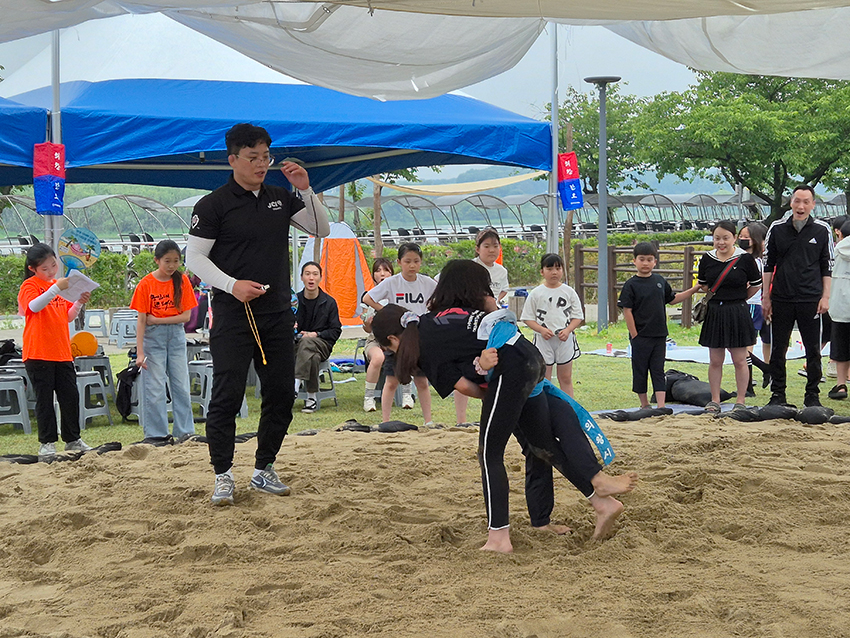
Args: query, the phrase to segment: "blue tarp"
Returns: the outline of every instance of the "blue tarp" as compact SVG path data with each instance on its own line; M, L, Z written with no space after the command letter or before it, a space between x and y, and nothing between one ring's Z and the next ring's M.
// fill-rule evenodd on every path
M139 183L212 189L222 184L230 171L224 147L224 134L234 123L247 121L267 128L272 138L272 153L276 158L297 157L306 163L314 189L318 192L356 179L402 168L448 164L503 164L548 170L551 162L550 129L546 122L536 121L464 96L447 95L427 100L380 102L313 86L209 81L132 79L97 82L74 82L61 85L62 141L66 146L67 182ZM21 103L47 108L52 102L48 87L13 97ZM267 181L286 184L281 174L273 169ZM0 185L11 183L0 169Z
M8 165L0 167L0 171L13 177L12 181L4 184L32 183L33 144L46 141L48 112L45 108L27 106L0 97L0 164Z

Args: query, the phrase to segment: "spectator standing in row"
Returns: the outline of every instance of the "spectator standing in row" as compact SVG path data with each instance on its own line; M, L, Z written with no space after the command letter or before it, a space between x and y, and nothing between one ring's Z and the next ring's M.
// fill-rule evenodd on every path
M427 303L434 291L437 283L433 279L420 273L422 258L421 248L413 243L402 243L398 249L398 261L401 272L385 279L371 290L364 294L362 302L376 310L382 309L381 302L385 301L399 305L420 316L427 312ZM399 385L399 379L395 376L394 363L394 355L390 352L385 352L384 370L385 374L385 381L381 399L382 405L382 418L384 422L389 420L395 392ZM424 420L427 426L432 423L430 390L427 378L421 373L413 376L414 383L419 391L419 398L422 408Z
M666 394L665 362L666 358L666 342L668 334L666 305L680 303L699 289L699 284L675 295L666 279L653 271L658 261L658 249L650 242L640 242L633 247L633 255L637 274L624 283L618 304L622 309L629 333L631 349L632 380L632 391L638 395L641 408L649 408L647 374L651 379L658 408L665 408Z
M137 360L141 369L141 421L145 439L165 439L169 436L166 391L167 380L172 402L173 424L173 439L179 439L194 434L194 420L191 402L185 324L190 319L191 310L198 305L189 279L180 269L182 257L180 247L173 240L163 240L157 244L154 253L157 269L143 278L136 287L130 307L138 312L137 329Z
M762 305L765 318L772 323L772 348L770 367L772 379L770 404L786 404L786 355L795 321L799 330L806 355L807 382L804 399L804 406L819 406L819 387L822 371L821 357L822 329L821 316L829 310L831 276L834 256L830 225L811 216L815 206L815 190L807 184L801 184L793 190L790 203L791 214L771 224L766 237Z
M581 354L574 332L583 322L584 317L580 299L574 289L564 283L564 263L558 254L545 254L541 260L541 273L544 282L532 290L527 299L521 314L521 320L535 332L533 343L542 354L546 367L546 380L551 378L553 366L557 365L557 376L560 387L568 395L573 396L572 363Z

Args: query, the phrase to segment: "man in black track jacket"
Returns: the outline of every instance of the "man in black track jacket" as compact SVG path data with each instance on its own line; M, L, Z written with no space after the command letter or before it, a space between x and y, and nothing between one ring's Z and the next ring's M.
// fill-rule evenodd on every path
M828 311L834 253L830 224L811 216L815 203L815 193L811 186L802 183L792 191L790 215L773 223L769 228L765 242L763 290L762 306L765 318L772 323L772 349L770 361L772 380L770 404L786 404L786 353L795 321L798 327L806 354L807 381L804 402L806 406L819 406L819 384L822 372L821 359L821 316Z

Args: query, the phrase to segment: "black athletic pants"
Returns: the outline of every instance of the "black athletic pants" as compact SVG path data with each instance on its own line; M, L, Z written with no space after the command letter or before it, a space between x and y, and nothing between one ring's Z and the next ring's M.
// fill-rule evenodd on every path
M55 443L58 439L57 425L53 399L55 391L61 414L61 430L62 440L66 442L77 441L80 437L79 396L76 383L76 370L72 361L63 362L29 359L24 362L26 370L36 395L36 414L38 430L38 439L40 443Z
M819 393L819 383L822 375L821 352L821 316L817 314L818 302L794 302L774 301L772 305L772 348L770 360L771 388L772 394L785 398L786 394L786 355L795 321L801 336L806 355L807 371L806 395L817 397Z
M213 387L206 425L211 461L217 474L226 472L232 467L235 445L236 417L241 407L245 391L248 370L252 359L261 384L262 402L258 430L255 468L262 469L274 461L291 422L294 399L294 359L293 332L294 318L291 312L253 315L267 363L263 364L260 350L251 329L243 306L236 310L222 311L216 308L210 338L210 349L213 360Z
M544 392L527 400L522 412L516 436L526 457L525 494L532 526L539 527L549 524L554 504L554 495L552 471L553 467L569 480L585 497L590 497L594 491L591 480L602 469L580 424L576 413L568 403Z
M507 475L504 465L504 452L511 435L517 428L527 399L536 384L542 379L545 369L542 358L536 348L524 338L516 343L521 347L507 346L499 349L499 362L495 369L483 402L480 422L478 458L481 468L482 482L489 529L494 530L509 527L509 488ZM534 351L525 351L525 343Z
M651 378L654 392L666 392L665 364L666 356L666 337L644 337L638 336L630 339L632 373L633 377L632 386L632 391L637 394L647 394L647 373Z

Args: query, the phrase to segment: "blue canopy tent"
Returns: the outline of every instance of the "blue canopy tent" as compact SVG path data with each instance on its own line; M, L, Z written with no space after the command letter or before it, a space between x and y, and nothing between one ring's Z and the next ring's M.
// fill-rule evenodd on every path
M67 182L132 183L213 189L225 182L229 170L223 135L234 123L246 121L265 127L273 138L272 153L279 160L290 157L299 158L309 170L313 188L318 192L359 178L410 167L450 164L503 164L548 170L551 162L549 125L464 96L446 95L426 100L379 102L309 85L269 84L188 80L131 79L96 82L73 82L62 85L62 141L66 146ZM24 104L45 108L52 104L49 86L13 97ZM0 184L21 183L0 166ZM285 184L282 173L272 170L268 182Z
M0 172L9 176L9 181L3 181L4 185L32 183L33 145L47 140L47 109L31 106L26 106L0 97Z

